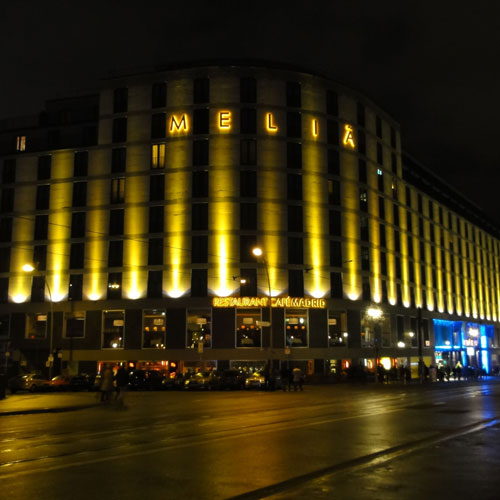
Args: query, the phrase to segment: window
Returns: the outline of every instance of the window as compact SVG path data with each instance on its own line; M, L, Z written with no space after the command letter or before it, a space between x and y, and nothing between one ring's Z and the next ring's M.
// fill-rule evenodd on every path
M95 126L84 126L82 130L82 140L81 144L83 147L97 145L97 127Z
M50 190L50 185L37 185L36 204L36 210L46 210L49 208Z
M358 102L357 105L357 124L363 127L365 126L365 109L364 105Z
M163 265L163 238L149 238L148 253L148 265Z
M8 314L1 314L0 317L0 338L5 339L10 337L10 315Z
M385 199L381 196L378 197L379 214L379 218L381 219L385 219Z
M45 276L33 276L32 282L31 295L31 302L44 302L45 298Z
M208 288L207 284L207 269L192 269L191 282L191 297L206 297Z
M150 191L149 195L150 201L160 201L164 200L165 193L165 189L164 182L165 178L164 175L151 175L150 178Z
M151 122L151 138L154 139L164 138L166 134L166 113L156 113L152 115Z
M208 263L208 236L204 235L198 235L192 236L191 249L191 263Z
M82 177L88 175L88 151L81 151L79 152L75 152L74 157L74 177Z
M287 142L287 167L290 168L298 169L302 168L302 145L299 143Z
M297 82L287 82L286 87L286 105L290 107L301 107L301 85Z
M10 264L11 250L9 247L0 247L0 272L9 272L10 268Z
M368 217L364 216L360 216L360 237L361 241L365 241L368 242L369 240L369 230Z
M330 279L331 297L334 298L343 298L342 275L340 272L334 272L330 273Z
M121 310L117 310L113 311L102 311L102 348L124 348L125 319L125 311Z
M395 174L397 174L397 158L395 154L393 153L391 153L391 171Z
M340 182L338 181L332 180L328 180L328 203L332 205L340 205Z
M83 274L72 274L70 276L68 294L68 301L82 301L83 279Z
M298 174L287 174L287 200L302 200L302 176Z
M12 235L12 218L8 217L4 217L0 219L0 242L10 242ZM39 217L44 217L48 220L46 215L44 216L36 216L35 222ZM35 236L36 234L36 221L35 223ZM45 233L45 239L47 236L45 231ZM39 239L36 236L35 239Z
M377 163L381 165L383 165L383 149L381 144L379 143L377 143Z
M257 175L255 171L244 170L240 172L240 196L243 197L253 197L253 198L257 196Z
M360 159L358 161L358 172L359 182L367 184L367 172L366 163L364 160Z
M394 248L396 252L400 252L400 235L398 230L396 228L394 231Z
M114 236L123 235L124 227L124 209L115 209L110 211L109 228L109 235Z
M112 148L112 154L111 173L118 173L125 172L126 168L126 148Z
M164 349L166 346L166 310L149 309L151 310L143 310L143 339L142 348L155 348Z
M338 123L334 120L327 120L327 143L330 145L338 145L339 141Z
M206 348L210 348L212 344L211 341L211 309L187 309L187 331L186 348L197 348L200 342Z
M303 232L303 219L302 206L292 205L288 205L288 231L293 232Z
M298 112L287 112L287 137L294 138L300 138L302 130L301 121L301 114Z
M329 232L330 236L341 236L341 215L340 211L336 210L330 210L329 213Z
M240 262L244 263L245 262L250 262L255 263L255 257L252 252L253 248L257 247L257 242L256 235L240 235Z
M395 226L399 226L400 221L399 216L399 206L396 204L394 204L393 207L393 223Z
M204 166L209 164L209 142L205 138L201 140L193 140L193 166Z
M205 108L202 109L198 109L194 110L193 117L193 134L197 135L200 134L209 134L209 110Z
M192 205L192 230L208 230L208 203L196 203Z
M112 129L112 142L116 143L117 142L125 142L127 139L127 118L123 117L124 118L118 118L113 120Z
M303 264L303 239L295 237L288 237L288 264Z
M166 82L157 82L152 85L152 108L166 107L167 87Z
M85 237L86 227L86 212L72 212L71 233L71 238L81 238Z
M125 178L115 178L111 180L111 191L110 195L111 199L111 203L123 203L125 196Z
M343 266L342 265L342 258L341 243L337 241L330 241L330 266L339 267Z
M40 180L45 180L50 179L51 175L51 157L52 156L48 155L46 156L42 156L38 158L37 179Z
M328 165L328 173L332 175L339 175L340 173L340 163L339 152L335 149L328 149L328 155L327 159Z
M256 97L257 87L255 78L248 77L244 77L240 79L240 102L245 103L256 103Z
M128 107L128 88L118 88L114 90L113 99L113 113L119 113L126 112Z
M380 246L382 247L386 247L386 232L384 224L379 224L379 232Z
M257 230L257 203L240 203L240 229L245 230Z
M121 267L123 263L123 240L113 240L109 242L108 261L108 267Z
M148 271L147 294L147 298L162 298L162 284L163 276L161 270L156 270L154 271Z
M150 207L149 212L149 233L156 233L163 232L164 224L164 206L156 206L154 207Z
M370 267L369 248L365 246L361 246L361 269L364 271L370 271Z
M335 311L329 310L328 313L328 347L334 347L341 346L347 347L347 333L342 332L342 315L346 313L340 313Z
M208 171L204 170L202 171L197 171L193 172L192 177L192 198L204 198L208 197L209 181L209 176Z
M165 157L166 145L163 143L159 144L153 144L151 152L151 169L161 169L165 167Z
M256 108L242 108L240 112L240 134L256 134Z
M308 347L308 317L306 309L285 309L285 341L287 346L292 347Z
M326 97L327 110L327 114L331 115L338 116L338 97L336 92L331 90L327 90Z
M257 323L261 321L261 308L256 308L254 309L236 309L236 347L261 347L262 343L262 334L260 326Z
M26 338L33 339L42 339L46 338L47 330L47 313L27 313L26 316Z
M64 312L64 338L85 338L85 311L72 311L70 312Z
M35 217L34 240L46 240L48 233L48 215L38 215ZM3 223L5 219L0 220L0 240L3 233ZM2 241L10 241L10 234L7 240L2 239Z
M196 104L205 103L209 103L210 93L209 78L198 78L194 80L193 87L193 102Z
M395 129L391 127L390 132L390 137L391 147L395 149L397 147L396 144L396 133Z
M257 150L256 141L253 139L242 139L240 142L240 165L256 165L257 161Z
M380 257L381 273L383 276L387 276L387 261L385 252L380 252Z
M1 211L4 213L8 212L12 212L14 207L14 188L4 188L3 190L2 188L1 207Z
M366 155L366 140L364 132L360 130L358 130L358 150L360 154Z
M82 269L84 266L84 243L72 243L70 249L70 269Z
M114 272L108 274L107 298L111 300L114 299L122 299L122 272Z
M368 197L367 190L365 189L360 189L359 194L360 206L360 210L364 212L368 212Z
M255 268L247 269L240 269L240 296L244 297L246 296L253 297L257 296L257 271ZM241 283L241 279L245 281L244 283Z
M2 184L15 183L16 163L16 159L6 159L3 161L2 176Z
M16 141L16 151L25 151L26 149L26 136L17 136Z
M87 182L74 182L73 185L73 190L72 207L81 207L86 206L87 202Z
M382 138L382 121L380 117L378 116L376 116L376 134L378 138Z

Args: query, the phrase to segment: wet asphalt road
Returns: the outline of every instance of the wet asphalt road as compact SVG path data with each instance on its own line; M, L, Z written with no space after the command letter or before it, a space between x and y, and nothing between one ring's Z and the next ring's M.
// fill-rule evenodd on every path
M140 499L144 498L179 499L279 498L380 499L464 498L499 499L500 494L500 383L495 382L463 384L455 383L427 386L306 386L304 393L262 392L191 392L127 393L125 411L113 404L64 413L0 417L0 497L8 499Z

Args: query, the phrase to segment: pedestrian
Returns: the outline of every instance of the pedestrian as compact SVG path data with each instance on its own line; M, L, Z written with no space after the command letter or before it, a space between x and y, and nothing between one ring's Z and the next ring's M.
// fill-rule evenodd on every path
M128 387L129 378L129 374L123 363L118 370L115 377L116 383L116 391L115 400L119 400L123 406L124 402L125 393Z
M303 391L303 374L301 369L297 367L293 369L292 376L294 391L295 392L296 392L298 387L300 388L300 391Z
M280 372L281 378L282 389L285 393L287 389L287 384L289 387L288 379L289 381L289 369L284 365L283 365Z
M112 390L113 392L113 372L110 365L104 363L101 378L101 383L100 387L101 395L101 402L105 402L110 401L111 395Z

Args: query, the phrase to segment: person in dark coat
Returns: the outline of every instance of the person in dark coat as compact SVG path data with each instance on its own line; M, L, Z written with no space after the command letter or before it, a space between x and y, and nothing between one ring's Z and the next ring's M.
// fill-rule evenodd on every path
M129 381L129 374L123 363L118 370L115 377L116 383L116 393L115 398L117 401L120 397L123 402L124 394L127 389Z

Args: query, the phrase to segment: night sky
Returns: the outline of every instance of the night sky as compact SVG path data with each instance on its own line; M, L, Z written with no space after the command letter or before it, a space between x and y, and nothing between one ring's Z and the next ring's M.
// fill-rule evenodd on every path
M232 1L98 1L29 1L2 2L0 9L1 76L0 81L0 118L38 113L47 99L62 97L95 88L99 80L119 71L139 72L154 65L189 60L244 57L291 63L323 74L361 91L388 112L401 126L404 149L455 187L500 224L497 170L500 166L498 118L500 114L500 2L481 0L465 3L445 0L397 1Z

